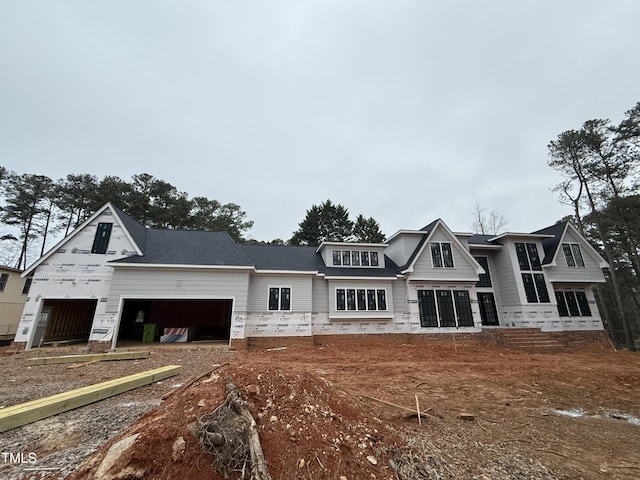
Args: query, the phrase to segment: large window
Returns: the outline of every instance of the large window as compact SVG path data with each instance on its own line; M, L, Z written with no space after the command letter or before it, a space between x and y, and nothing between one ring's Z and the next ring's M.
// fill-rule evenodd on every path
M579 291L555 291L556 300L557 300L559 316L562 317L591 317L592 315L590 307L585 292Z
M531 273L522 273L522 280L526 298L528 303L549 303L550 300L544 276L542 273L535 273L542 270L540 259L538 253L537 245L534 243L527 243L515 242L516 254L521 271Z
M387 311L386 293L386 289L350 289L338 288L336 291L336 310L341 311Z
M271 311L279 311L277 310L287 311L291 310L291 287L269 287L268 309Z
M419 315L421 327L462 327L474 325L470 300L468 291L464 290L418 290L418 299Z
M99 223L97 229L92 248L91 252L99 254L105 254L107 251L113 224L111 223Z
M543 273L522 273L522 278L527 302L532 303L549 303L550 300Z
M580 245L576 243L562 243L562 249L564 254L567 267L585 267L584 259L581 252Z
M453 255L451 245L449 242L430 242L431 253L432 259L432 264L434 268L453 268L454 266Z
M535 243L522 243L516 242L515 245L519 266L521 271L541 271L542 269L538 253L537 246Z

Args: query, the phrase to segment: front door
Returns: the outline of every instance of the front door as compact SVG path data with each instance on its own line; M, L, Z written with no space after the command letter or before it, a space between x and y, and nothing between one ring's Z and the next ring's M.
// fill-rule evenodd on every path
M482 323L482 325L491 326L495 326L499 325L498 316L495 301L494 294L489 292L481 293L479 292L477 295L479 304Z

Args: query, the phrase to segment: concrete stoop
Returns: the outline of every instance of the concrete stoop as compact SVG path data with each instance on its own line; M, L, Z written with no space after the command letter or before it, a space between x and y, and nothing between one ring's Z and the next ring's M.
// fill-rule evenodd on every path
M503 347L520 349L535 352L549 352L558 351L566 349L566 345L550 334L543 332L539 329L531 328L525 328L521 329L509 329L501 330L498 335L498 344Z

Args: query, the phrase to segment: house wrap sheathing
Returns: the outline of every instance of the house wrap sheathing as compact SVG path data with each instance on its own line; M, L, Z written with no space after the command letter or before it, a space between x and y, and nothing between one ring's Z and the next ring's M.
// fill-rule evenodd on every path
M312 342L318 338L360 335L420 336L479 333L503 328L536 328L551 332L600 332L604 329L592 290L593 283L604 282L602 270L607 264L570 223L562 223L530 233L508 233L496 236L453 233L440 218L420 230L400 230L383 243L323 242L319 247L237 244L225 233L145 228L109 202L24 272L24 277L32 277L31 287L14 341L27 349L48 342L80 340L102 349L112 349L124 340L169 341L222 340L237 345L292 339Z

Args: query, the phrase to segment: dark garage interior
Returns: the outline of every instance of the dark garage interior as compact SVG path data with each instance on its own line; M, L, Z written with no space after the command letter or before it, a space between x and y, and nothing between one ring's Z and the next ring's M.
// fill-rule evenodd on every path
M159 341L164 332L164 328L189 328L189 341L223 340L228 341L230 337L232 306L232 300L163 300L154 299L150 300L128 299L124 303L118 336L118 340L125 340L142 341L145 335L145 341ZM156 325L153 339L149 338L150 329L146 325Z

